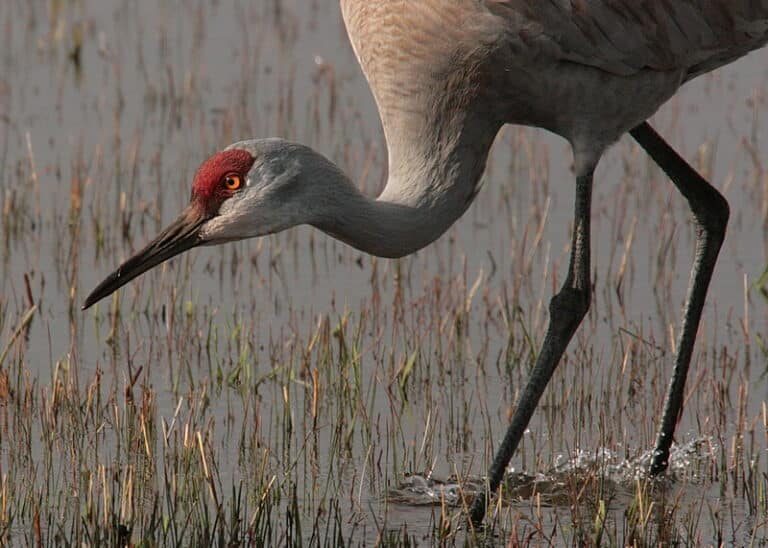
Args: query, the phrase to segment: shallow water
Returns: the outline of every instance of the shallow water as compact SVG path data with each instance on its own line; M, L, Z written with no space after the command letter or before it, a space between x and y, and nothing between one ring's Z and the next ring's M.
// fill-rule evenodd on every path
M359 542L374 542L385 531L406 531L418 539L429 539L443 504L485 471L492 444L499 440L546 322L546 303L566 273L572 195L569 148L558 138L536 129L505 128L494 147L483 191L462 220L434 245L402 261L374 260L305 227L262 240L196 250L133 283L92 311L78 311L86 292L185 206L194 169L208 153L241 138L276 135L310 144L342 165L371 196L382 186L386 154L373 100L347 42L336 2L133 2L84 0L79 2L2 3L0 14L4 35L0 66L0 156L3 262L0 290L0 352L32 300L39 307L23 339L11 345L5 367L19 392L23 381L50 395L64 370L85 393L96 377L105 399L119 401L127 385L153 393L154 416L169 427L208 433L221 487L253 480L257 453L282 489L294 484L308 517L332 500L341 506L350 535ZM542 524L572 521L573 464L591 455L586 467L604 477L623 469L627 476L610 480L633 496L633 468L652 446L692 255L693 233L685 204L626 137L608 153L598 169L594 200L593 307L548 390L510 467L535 482L506 512L527 517L543 503ZM734 214L712 285L688 385L689 397L676 434L682 448L694 447L693 459L708 458L703 477L686 475L678 482L680 507L700 508L695 530L702 542L767 538L738 483L766 472L765 384L768 302L754 285L766 267L767 176L762 165L768 134L765 118L768 65L764 54L756 54L690 84L655 116L654 126L728 197ZM95 436L100 445L89 465L121 469L121 446L109 433L118 426L104 423ZM44 460L46 424L31 425L32 464ZM620 537L626 498L618 497L608 507ZM1 468L22 472L7 443L0 451ZM690 462L683 450L672 464Z

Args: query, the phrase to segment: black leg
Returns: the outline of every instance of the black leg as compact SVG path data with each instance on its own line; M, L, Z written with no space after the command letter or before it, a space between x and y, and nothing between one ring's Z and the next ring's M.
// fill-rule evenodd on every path
M536 408L541 396L573 335L589 309L591 295L590 280L590 214L592 183L592 169L588 173L577 177L575 205L575 222L568 275L559 293L552 298L549 308L550 320L544 343L516 408L514 416L488 474L487 492L481 492L475 497L470 513L471 522L477 526L483 521L488 497L497 490L503 478L507 466Z
M666 471L674 431L682 408L685 384L697 332L707 292L719 251L723 242L729 215L729 207L725 198L690 166L658 135L648 123L644 122L629 132L632 136L664 171L687 200L692 211L696 226L696 247L687 296L683 311L680 335L674 367L667 394L650 470L652 477Z

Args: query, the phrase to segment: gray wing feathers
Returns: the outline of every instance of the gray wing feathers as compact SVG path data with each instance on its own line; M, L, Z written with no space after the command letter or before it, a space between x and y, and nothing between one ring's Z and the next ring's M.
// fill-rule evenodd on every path
M765 44L768 39L768 0L482 0L489 11L505 20L511 41L522 42L543 54L567 61L593 66L617 75L630 75L642 70L676 71L684 70L688 79L727 63Z

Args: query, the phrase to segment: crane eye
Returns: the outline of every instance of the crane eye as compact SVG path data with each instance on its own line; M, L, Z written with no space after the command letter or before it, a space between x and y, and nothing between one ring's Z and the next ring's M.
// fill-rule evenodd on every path
M224 179L224 185L227 189L232 191L240 189L242 186L242 179L239 175L235 174L228 174Z

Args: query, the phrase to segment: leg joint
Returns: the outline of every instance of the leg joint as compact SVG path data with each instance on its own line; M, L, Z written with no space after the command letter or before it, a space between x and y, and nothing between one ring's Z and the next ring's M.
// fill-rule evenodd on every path
M690 201L690 205L697 223L701 226L704 231L713 235L724 236L730 215L730 208L728 203L724 196L715 188L708 185L707 192L698 199Z
M563 287L559 293L554 296L550 302L549 310L551 318L567 318L575 320L578 324L588 311L591 303L591 292L589 288Z

